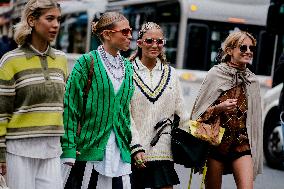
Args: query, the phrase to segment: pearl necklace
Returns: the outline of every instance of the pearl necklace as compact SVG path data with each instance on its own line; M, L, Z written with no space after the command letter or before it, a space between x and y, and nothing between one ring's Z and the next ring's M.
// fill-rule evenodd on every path
M119 55L119 63L118 65L112 64L110 62L107 57L107 55L102 45L98 47L98 51L99 51L102 57L103 61L105 64L109 72L113 77L115 79L118 81L122 80L124 77L125 73L124 66L124 62L123 58ZM122 74L119 76L117 76L117 72L112 69L120 70L119 69L123 70L122 71Z

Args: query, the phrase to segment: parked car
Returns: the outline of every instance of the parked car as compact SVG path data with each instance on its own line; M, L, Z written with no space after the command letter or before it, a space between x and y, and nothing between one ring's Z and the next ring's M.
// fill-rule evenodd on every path
M267 165L273 168L280 169L284 170L284 163L283 148L284 144L283 133L282 131L280 118L279 99L280 93L283 86L283 82L266 92L263 99L263 127L264 131L263 140L264 155L266 160Z

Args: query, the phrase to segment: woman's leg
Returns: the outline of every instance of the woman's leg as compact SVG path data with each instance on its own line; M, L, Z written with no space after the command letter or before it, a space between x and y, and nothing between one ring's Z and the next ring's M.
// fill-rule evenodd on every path
M91 163L84 161L76 161L74 166L72 167L66 183L64 187L64 189L81 189L82 187L85 189L96 189L97 181L97 176L96 171L93 170L93 167Z
M223 163L213 159L209 158L207 161L207 167L208 165L206 176L205 183L206 189L221 189L222 180L222 176L224 167Z
M233 167L233 173L234 177L237 187L237 189L253 189L253 164L251 155L245 155L233 161L232 165Z
M61 169L60 158L58 157L56 158L40 159L36 159L37 162L38 160L38 166L37 173L35 179L35 185L36 185L35 189L63 189L63 186L61 174Z
M19 156L13 154L7 153L6 157L7 173L7 184L9 188L14 189L35 189L35 178L37 170L38 164L39 163L35 160L36 159Z

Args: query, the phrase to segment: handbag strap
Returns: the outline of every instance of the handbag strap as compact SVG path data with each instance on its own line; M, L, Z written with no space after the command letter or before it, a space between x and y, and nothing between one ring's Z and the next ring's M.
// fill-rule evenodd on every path
M91 51L89 54L91 59L90 69L89 70L87 83L83 89L83 109L82 116L84 116L86 109L87 100L88 94L92 84L92 79L94 71L94 59L92 53L91 55Z
M163 131L168 125L172 127L171 128L172 130L178 127L180 121L180 117L176 114L174 114L174 118L173 121L169 118L163 119L156 124L154 128L155 130L159 129L155 136L153 138L151 142L150 143L150 144L152 147L156 145L162 134L172 134L167 132L163 133L162 133Z
M195 169L191 168L190 176L188 185L188 189L192 189L191 188L192 179L194 170Z
M203 168L202 175L202 179L200 185L200 189L204 189L203 185L204 187L207 171L207 167L206 162ZM190 176L188 184L188 189L191 189L191 185L194 171L194 168L191 168Z

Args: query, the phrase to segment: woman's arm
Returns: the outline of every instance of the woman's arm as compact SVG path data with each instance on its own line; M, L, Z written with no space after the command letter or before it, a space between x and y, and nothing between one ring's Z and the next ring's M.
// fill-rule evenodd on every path
M134 120L132 116L132 112L133 108L132 109L133 103L133 98L132 98L130 106L130 110L128 111L130 111L131 123L131 130L132 138L130 146L131 150L132 157L133 155L134 157L137 153L141 152L145 152L145 151L142 145L141 146L141 142L139 132L139 128L137 128L137 125L136 125Z
M9 72L9 71L2 67L0 67L0 162L5 162L5 154L6 150L5 139L7 126L11 118L14 111L14 104L16 92L15 87L15 82L13 74ZM7 64L2 63L2 66L7 65Z
M65 133L61 140L63 153L61 158L71 158L76 159L76 145L75 141L76 135L78 128L78 123L82 115L83 109L83 89L87 82L88 74L88 68L89 62L88 64L89 59L87 59L84 55L78 59L68 79L66 86L66 90L64 98L64 109L63 118Z

